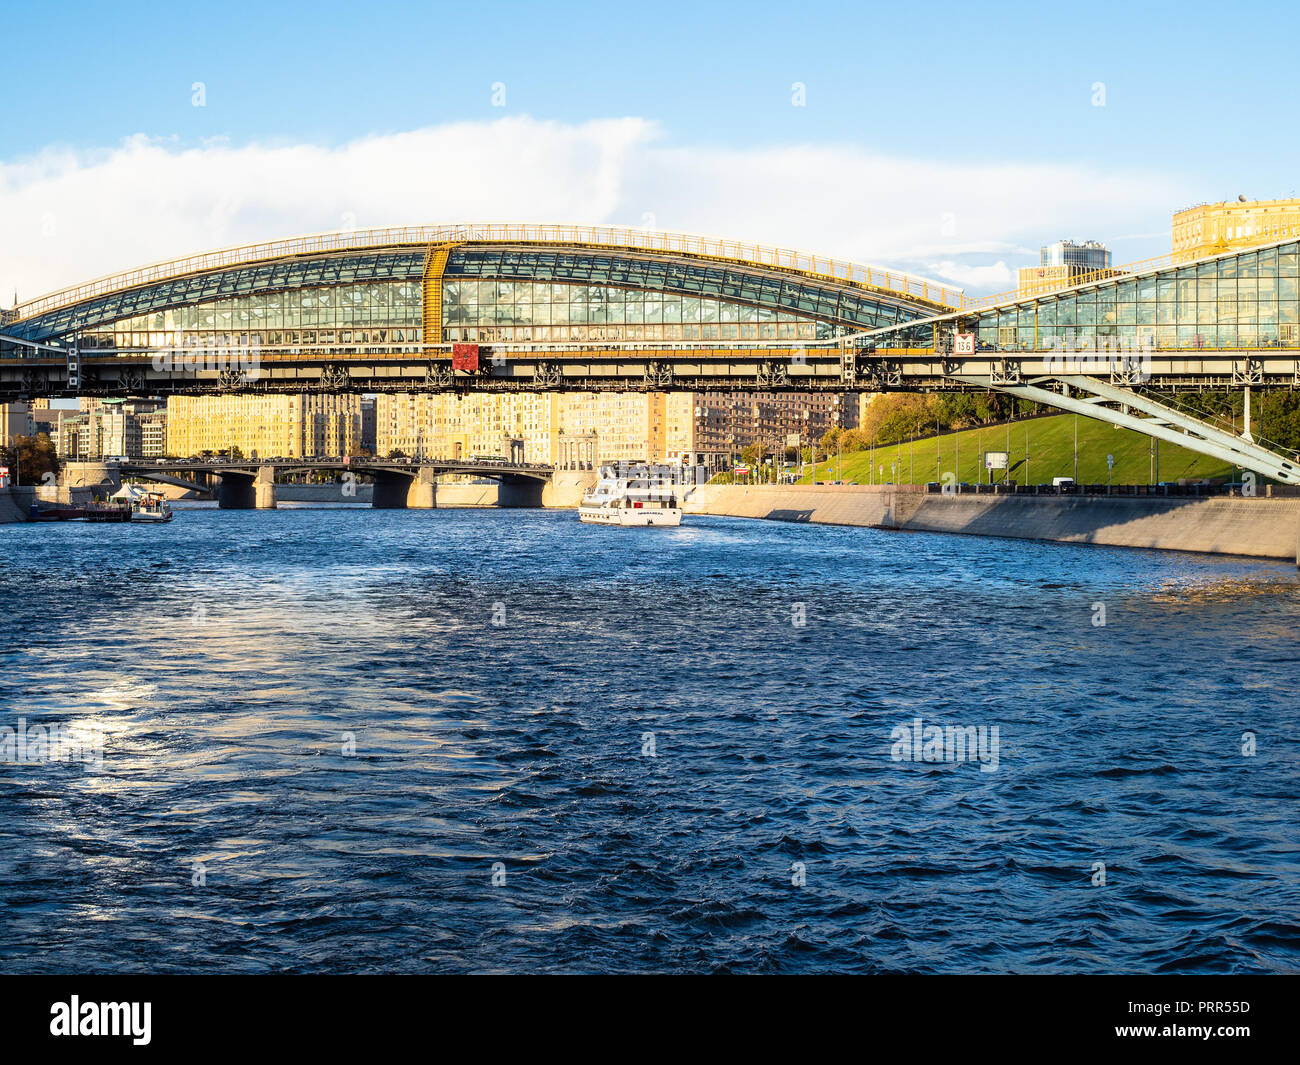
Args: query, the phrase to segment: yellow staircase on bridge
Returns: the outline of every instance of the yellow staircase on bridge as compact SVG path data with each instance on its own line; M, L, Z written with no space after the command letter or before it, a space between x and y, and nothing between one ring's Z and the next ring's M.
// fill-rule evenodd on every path
M422 313L422 342L426 351L433 345L442 343L442 278L447 262L457 243L435 243L428 246L423 270Z

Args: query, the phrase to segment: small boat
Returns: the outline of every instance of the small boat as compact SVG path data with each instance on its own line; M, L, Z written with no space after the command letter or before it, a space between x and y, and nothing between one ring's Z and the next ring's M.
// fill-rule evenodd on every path
M168 522L172 520L173 512L167 499L160 493L155 492L146 494L139 499L132 502L133 520L151 522Z
M125 486L110 498L114 501L126 504L130 509L132 520L147 522L169 522L173 516L173 512L168 501L162 492L145 488L139 485L131 484Z
M619 473L610 468L602 469L601 476L592 492L584 496L578 510L580 521L585 523L632 527L679 526L682 514L678 501L681 485L647 467L632 467Z

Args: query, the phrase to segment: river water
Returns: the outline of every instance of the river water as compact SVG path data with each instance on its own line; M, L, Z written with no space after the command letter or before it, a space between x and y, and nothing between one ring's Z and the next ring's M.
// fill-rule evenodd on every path
M696 517L676 531L581 526L571 511L381 511L347 507L253 512L193 507L166 526L0 525L0 725L82 736L89 759L0 763L0 971L148 971L1263 972L1300 970L1300 834L1297 830L1300 582L1292 565L1174 554Z

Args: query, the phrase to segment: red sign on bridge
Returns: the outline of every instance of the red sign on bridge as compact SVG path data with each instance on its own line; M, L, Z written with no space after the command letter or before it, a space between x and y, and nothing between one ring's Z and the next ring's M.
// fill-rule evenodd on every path
M477 372L479 367L479 345L467 343L452 343L452 370L460 370L472 373Z

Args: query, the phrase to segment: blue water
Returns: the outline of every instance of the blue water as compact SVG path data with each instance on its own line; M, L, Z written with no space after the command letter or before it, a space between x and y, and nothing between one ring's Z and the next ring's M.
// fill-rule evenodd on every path
M699 517L676 531L582 527L571 513L284 508L274 513L184 509L170 526L0 525L0 720L97 726L105 737L102 764L0 764L0 971L212 971L1267 972L1300 970L1300 834L1297 830L1300 580L1290 564ZM892 729L915 720L999 731L998 763L896 761Z

